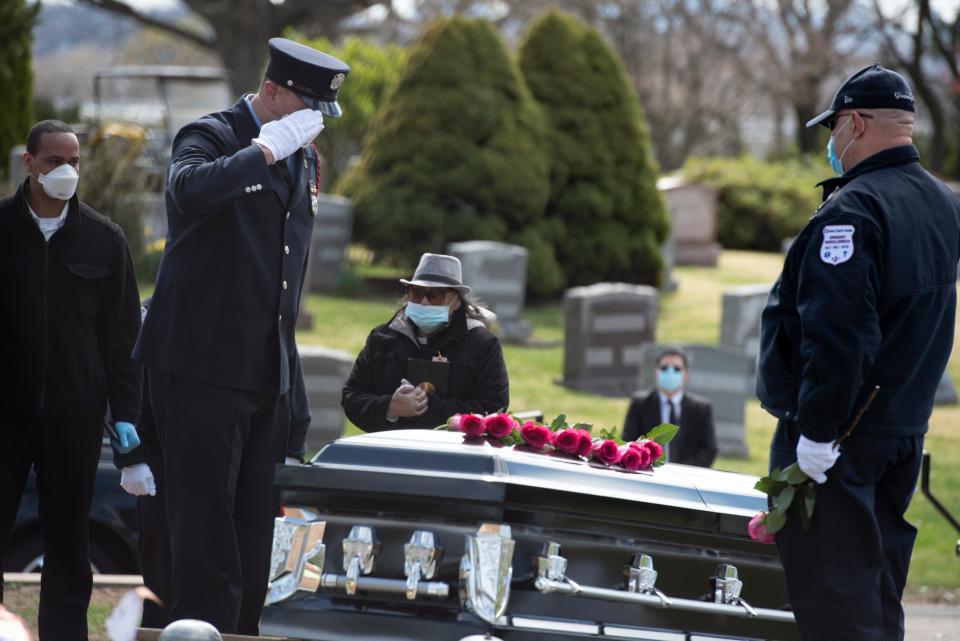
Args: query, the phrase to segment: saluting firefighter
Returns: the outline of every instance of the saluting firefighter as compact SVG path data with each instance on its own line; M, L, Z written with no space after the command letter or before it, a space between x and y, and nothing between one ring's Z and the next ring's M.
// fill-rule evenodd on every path
M912 91L900 75L873 63L849 77L838 90L829 109L807 123L829 128L828 159L839 177L823 181L824 202L795 240L763 312L757 391L763 406L780 419L771 447L770 467L784 467L794 462L818 484L811 529L804 533L799 519L791 519L776 536L792 608L804 641L888 641L904 639L902 595L917 529L903 518L916 485L934 395L951 351L955 323L957 266L960 255L960 207L950 190L923 169L911 140L915 109ZM841 449L835 444L877 386L879 393Z
M299 365L294 333L319 190L316 152L309 145L324 127L323 118L340 116L337 93L350 68L335 58L284 38L269 40L269 64L257 94L244 96L230 109L204 117L184 127L174 139L166 197L169 232L155 290L134 355L147 365L148 384L162 458L166 510L169 524L172 560L172 620L191 618L208 621L225 633L257 634L268 578L273 522L280 505L273 483L273 467L284 460L290 422L288 399Z
M140 324L137 285L129 249L121 228L86 205L76 197L80 166L80 146L76 135L65 123L47 119L32 126L22 159L29 175L13 195L0 200L0 562L7 549L23 490L32 466L36 473L44 561L39 606L39 634L46 641L77 641L87 639L87 611L93 581L89 559L89 514L104 430L103 418L109 402L121 446L126 449L140 443L134 426L140 422L141 368L130 356ZM0 603L4 599L0 576Z

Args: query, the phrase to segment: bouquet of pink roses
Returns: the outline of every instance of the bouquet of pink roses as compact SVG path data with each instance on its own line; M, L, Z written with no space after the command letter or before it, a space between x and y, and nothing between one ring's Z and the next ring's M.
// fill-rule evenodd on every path
M463 433L466 439L485 438L510 446L520 446L537 452L579 458L631 471L661 466L665 463L664 447L676 434L678 427L665 423L650 430L646 438L626 443L618 437L615 430L602 430L598 439L591 435L592 425L583 423L568 424L566 416L562 414L558 416L548 425L532 421L520 422L508 413L496 413L485 416L474 414L458 414L451 417L445 427Z

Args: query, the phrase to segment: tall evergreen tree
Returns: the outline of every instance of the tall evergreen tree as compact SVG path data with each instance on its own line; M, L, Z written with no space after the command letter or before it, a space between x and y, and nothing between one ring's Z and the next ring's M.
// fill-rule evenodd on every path
M0 5L0 42L4 43L0 49L0 96L4 97L0 103L0 168L5 174L9 169L10 148L15 145L23 144L33 121L31 53L31 31L40 8L39 2L29 5L23 0L4 0Z
M542 116L496 31L486 21L455 17L430 24L412 48L369 133L360 162L342 178L337 190L353 199L356 236L382 256L410 266L425 251L442 251L448 241L484 239L518 242L519 235L542 215L549 191Z
M662 265L660 249L670 227L665 206L656 188L657 169L650 147L649 135L640 104L625 75L620 60L599 34L568 15L552 10L534 22L522 42L519 53L519 63L527 84L546 116L552 192L546 209L546 232L561 260L566 285L586 284L603 280L659 284Z

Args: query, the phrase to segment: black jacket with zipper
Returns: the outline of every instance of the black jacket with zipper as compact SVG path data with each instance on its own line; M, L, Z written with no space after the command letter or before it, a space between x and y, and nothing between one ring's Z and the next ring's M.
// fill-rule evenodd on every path
M875 386L881 389L857 428L857 434L892 437L924 435L936 392L953 346L958 262L960 258L960 205L950 190L921 167L915 146L905 145L881 151L860 162L841 177L823 181L824 202L792 244L763 312L756 392L764 408L779 418L798 421L801 434L819 443L835 440L851 422Z
M425 345L420 344L409 321L401 310L389 323L376 327L370 334L343 389L342 405L348 418L364 431L371 432L396 429L433 428L445 423L450 416L460 413L487 414L506 409L509 403L509 382L501 347L498 338L487 329L482 321L467 317L462 308L454 313L449 326L428 339ZM430 393L428 410L420 417L400 418L394 422L387 421L386 416L392 395L407 375L408 359L431 359L439 354L450 363L447 394L444 398Z
M130 356L140 325L139 296L130 252L120 227L73 197L63 226L47 241L29 211L25 195L29 179L14 194L0 200L0 415L57 420L102 420L108 399L116 420L139 424L141 395L141 368Z

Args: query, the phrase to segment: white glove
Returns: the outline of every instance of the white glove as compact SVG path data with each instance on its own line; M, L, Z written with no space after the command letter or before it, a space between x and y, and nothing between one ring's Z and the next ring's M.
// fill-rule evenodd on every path
M269 149L276 163L294 153L300 148L307 146L324 128L322 112L316 110L304 109L288 115L281 119L269 122L263 125L258 138L253 138L252 142Z
M286 456L288 457L285 457L285 464L288 465L300 465L301 463L302 462L298 459L293 457Z
M156 496L156 483L152 472L147 464L142 463L127 467L122 468L121 481L121 487L130 494L136 496L143 496L148 494L152 496Z
M831 469L840 455L840 451L835 441L823 443L813 441L801 435L796 449L798 465L805 474L819 484L826 482L827 478L825 472Z

